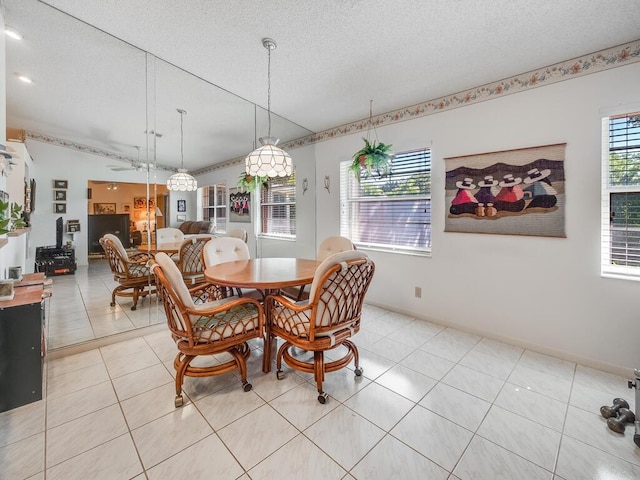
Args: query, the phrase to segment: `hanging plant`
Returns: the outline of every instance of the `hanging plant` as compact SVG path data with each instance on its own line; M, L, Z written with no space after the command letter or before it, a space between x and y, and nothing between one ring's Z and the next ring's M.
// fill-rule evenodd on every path
M373 124L372 103L371 99L370 104L369 127L368 125L367 137L363 139L365 146L355 153L350 168L359 182L363 173L368 176L374 173L380 176L388 175L393 154L391 152L392 145L383 143L377 141L377 133ZM371 126L373 126L376 139L371 143L369 139Z
M350 168L359 182L363 171L368 175L375 173L381 176L388 174L391 160L393 156L390 152L392 144L377 143L375 140L371 143L364 137L365 146L353 155L353 161Z
M268 186L267 177L261 177L253 176L246 174L244 171L239 177L238 181L237 186L241 190L249 192L254 191L257 189L258 184L261 184L263 189L267 190Z

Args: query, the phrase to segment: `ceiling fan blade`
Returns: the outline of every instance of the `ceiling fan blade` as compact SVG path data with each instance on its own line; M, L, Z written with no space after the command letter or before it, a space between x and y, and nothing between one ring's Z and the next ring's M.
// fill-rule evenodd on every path
M124 166L108 165L107 167L111 169L113 171L121 171L136 170L136 168L132 166Z

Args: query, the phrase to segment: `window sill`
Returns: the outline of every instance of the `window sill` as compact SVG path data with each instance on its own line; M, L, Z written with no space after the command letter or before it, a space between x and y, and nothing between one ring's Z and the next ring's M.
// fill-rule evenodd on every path
M370 251L409 256L414 256L418 257L431 258L432 256L432 251L419 251L403 250L395 249L379 248L367 246L360 245L356 244L356 249L363 251Z

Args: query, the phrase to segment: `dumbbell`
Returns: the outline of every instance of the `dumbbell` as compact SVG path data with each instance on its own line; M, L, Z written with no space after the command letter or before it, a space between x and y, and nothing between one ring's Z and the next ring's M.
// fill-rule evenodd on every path
M606 418L616 417L619 409L624 408L628 409L629 407L628 402L621 398L614 398L612 406L603 406L600 408L600 412L603 417Z
M625 423L631 423L635 422L635 417L634 413L630 410L626 408L620 408L618 414L617 418L610 418L607 420L607 424L610 429L618 433L624 433L625 427Z

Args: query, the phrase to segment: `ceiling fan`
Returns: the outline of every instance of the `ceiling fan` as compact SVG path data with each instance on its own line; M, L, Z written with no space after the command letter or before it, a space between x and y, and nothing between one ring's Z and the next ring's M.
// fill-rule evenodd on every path
M137 157L137 161L130 161L129 165L107 165L107 168L109 168L113 171L122 171L133 170L138 171L153 170L156 168L153 164L142 162L140 160L140 146L136 146L137 151L138 153Z
M149 164L144 162L136 162L129 165L106 165L113 171L125 171L132 170L139 171L150 170L154 170L155 168L153 164Z

